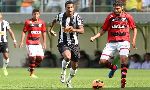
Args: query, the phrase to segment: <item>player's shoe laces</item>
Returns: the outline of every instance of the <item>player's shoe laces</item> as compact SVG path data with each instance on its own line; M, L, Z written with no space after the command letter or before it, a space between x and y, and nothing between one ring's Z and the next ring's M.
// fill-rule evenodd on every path
M67 88L73 88L71 84L71 81L66 81Z
M6 68L2 68L3 72L5 76L8 76L8 72Z
M36 79L39 77L33 74L31 74L30 77Z
M126 83L126 79L124 78L122 78L121 81L121 88L125 88Z
M64 83L66 79L65 74L61 74L60 79L61 82Z
M115 70L111 70L108 75L109 78L112 78L113 77L115 72L118 68L117 64L116 66L115 64L116 68Z

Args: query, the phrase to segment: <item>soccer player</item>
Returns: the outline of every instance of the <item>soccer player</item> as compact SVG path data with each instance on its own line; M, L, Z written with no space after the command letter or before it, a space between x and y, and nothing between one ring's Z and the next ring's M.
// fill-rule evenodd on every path
M132 45L134 49L135 47L136 49L136 40L137 30L132 16L124 11L124 3L120 1L115 1L113 5L114 11L108 15L102 27L102 30L94 36L89 39L92 41L93 41L97 38L101 36L107 31L108 31L108 42L102 53L99 63L101 63L105 64L107 68L111 69L108 76L110 77L108 78L112 78L114 74L117 69L117 66L112 64L109 60L111 60L110 59L116 51L119 51L120 58L121 64L121 88L124 88L126 83L127 66L128 62L128 57L130 49L130 29L134 30L133 31Z
M7 35L7 31L8 31L10 35L13 40L15 49L17 45L17 44L14 34L9 24L6 20L4 20L2 15L0 12L0 52L3 53L3 68L2 69L5 76L9 75L8 74L6 67L7 67L9 62L9 58L8 51L9 53L8 48L8 44Z
M74 11L74 7L75 7L73 2L71 1L66 1L65 6L66 11L63 13L59 13L53 21L50 29L50 33L55 36L57 35L56 32L53 31L53 28L57 21L58 23L59 21L60 27L58 43L58 49L60 53L63 57L62 64L61 81L62 83L66 82L68 88L72 88L71 83L71 79L75 76L78 66L78 59L80 58L79 47L78 34L80 34L84 33L84 29L83 22L82 18L79 15L79 14ZM71 63L70 73L67 79L66 81L66 69L70 61Z
M40 11L38 9L34 9L32 12L32 17L31 19L27 19L25 22L23 30L21 39L19 47L21 47L19 48L23 47L24 37L25 39L26 32L28 32L28 34L26 40L26 45L28 53L29 61L29 67L30 77L33 78L38 78L34 73L34 71L35 67L39 65L43 59L44 55L43 49L46 49L46 27L45 23L42 19L38 18L40 17ZM41 35L43 40L42 44L41 46L40 39Z

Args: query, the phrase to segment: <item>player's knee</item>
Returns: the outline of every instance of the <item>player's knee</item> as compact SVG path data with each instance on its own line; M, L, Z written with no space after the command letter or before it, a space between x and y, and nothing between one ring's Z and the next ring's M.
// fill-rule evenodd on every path
M43 56L37 56L36 59L40 61L42 61L43 60Z
M101 59L100 61L99 59L99 64L105 64L106 62L106 60L105 59Z
M76 70L78 68L78 64L76 63L71 63L71 66L73 70Z
M126 64L128 60L128 57L126 56L120 56L121 63L122 63Z

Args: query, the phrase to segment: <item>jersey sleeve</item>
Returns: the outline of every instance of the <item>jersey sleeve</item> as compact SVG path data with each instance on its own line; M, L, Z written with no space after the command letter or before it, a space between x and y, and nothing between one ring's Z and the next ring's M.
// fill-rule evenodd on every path
M77 22L77 26L83 25L83 20L78 14L76 18Z
M10 25L6 20L6 27L8 31L10 29Z
M102 24L102 29L105 31L107 31L110 26L110 16L108 15L105 20L103 26Z
M42 27L42 32L46 32L46 26L45 22L43 22Z
M56 20L58 22L60 17L60 13L58 14L57 14L54 20Z
M130 14L129 16L128 14L129 24L130 29L132 29L136 28L136 26L133 18Z
M23 29L23 32L27 32L27 31L29 27L29 25L27 21L25 21Z

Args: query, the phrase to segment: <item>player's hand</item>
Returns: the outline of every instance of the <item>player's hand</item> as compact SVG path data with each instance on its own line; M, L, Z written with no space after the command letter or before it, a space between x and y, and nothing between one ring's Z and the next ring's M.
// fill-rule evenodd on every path
M132 46L134 49L138 49L136 47L136 43L134 39L132 42Z
M17 45L17 42L14 42L14 46L16 49Z
M19 48L22 48L23 46L23 42L21 42L19 46Z
M92 42L96 39L93 37L91 37L90 40Z
M67 33L71 32L74 32L74 28L72 26L68 26L64 28L64 32L69 32Z
M52 30L50 30L51 35L56 36L57 36L56 32Z
M42 49L46 49L46 43L43 43L42 47L44 48Z

